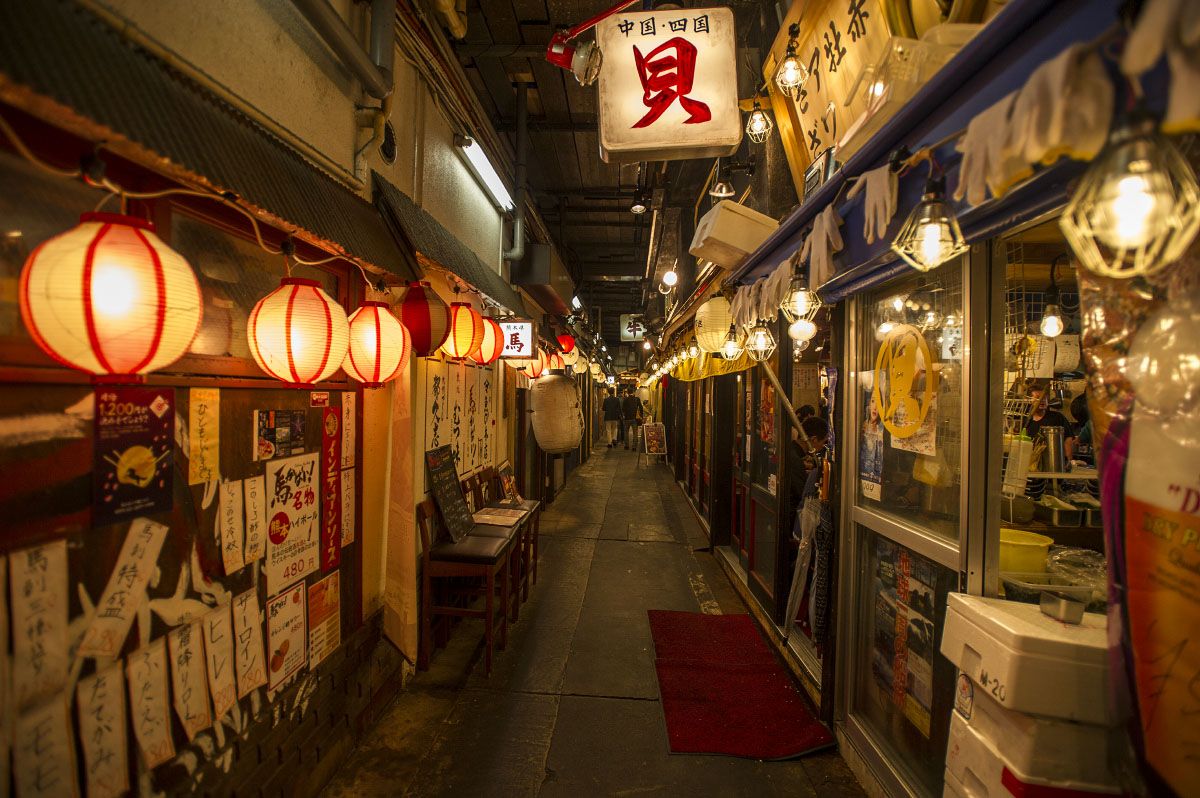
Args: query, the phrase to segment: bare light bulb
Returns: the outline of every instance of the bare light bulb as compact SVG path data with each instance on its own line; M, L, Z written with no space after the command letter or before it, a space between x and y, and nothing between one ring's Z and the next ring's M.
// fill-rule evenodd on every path
M817 331L816 325L810 320L803 318L799 318L788 327L788 336L794 340L806 342L814 337Z
M1168 223L1171 208L1170 187L1164 176L1151 171L1149 162L1143 159L1131 162L1126 173L1116 173L1103 183L1092 216L1096 236L1106 245L1114 249L1134 249L1142 247L1161 234Z
M699 356L700 352L698 345L695 342L689 345L688 350L687 350L689 358L695 359Z
M1047 304L1041 321L1040 328L1042 334L1048 338L1052 338L1056 337L1062 333L1064 329L1064 323L1059 311L1058 305L1054 304Z
M662 280L663 284L669 287L674 287L678 282L678 274L672 269L664 274Z
M645 351L649 351L651 348L651 344L649 340L644 340L642 347Z

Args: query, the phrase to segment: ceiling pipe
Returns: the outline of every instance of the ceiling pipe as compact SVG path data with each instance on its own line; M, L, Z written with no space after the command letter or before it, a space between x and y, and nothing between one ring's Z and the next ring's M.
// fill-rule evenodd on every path
M371 15L368 51L363 48L356 36L326 0L292 0L295 6L345 66L358 78L367 94L382 101L390 96L393 90L395 0L371 0Z
M516 100L516 120L517 124L515 154L516 158L515 171L515 191L511 248L503 252L503 260L508 261L519 261L524 257L525 249L525 214L527 199L526 180L528 137L528 116L527 112L529 84L518 82Z

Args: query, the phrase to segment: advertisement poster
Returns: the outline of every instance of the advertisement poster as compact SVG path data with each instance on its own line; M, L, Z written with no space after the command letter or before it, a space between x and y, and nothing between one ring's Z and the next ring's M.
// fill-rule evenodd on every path
M217 388L190 388L188 402L189 414L188 425L189 455L189 485L203 484L219 478L220 393Z
M286 457L303 453L304 447L306 410L254 410L255 445L253 449L254 460L268 460L278 457Z
M341 445L341 423L342 415L338 408L328 407L323 409L321 463L321 504L320 558L322 572L328 572L340 565L342 532Z
M317 491L317 461L318 455L314 453L291 458L271 461L266 467L267 513L267 545L265 570L269 595L274 595L317 569L319 541L318 531L319 505Z
M340 645L340 571L336 571L308 588L309 660L310 668L314 668Z
M143 515L172 510L173 503L174 388L102 387L95 394L95 438L93 476L94 487L93 526L111 523L132 515Z
M646 454L657 455L666 455L665 429L665 425L661 423L652 423L643 425L643 431L646 450Z
M277 689L304 666L307 661L305 603L305 589L302 583L267 601L268 638L268 686L271 691Z
M936 455L936 429L937 423L936 400L931 403L930 410L920 425L911 436L903 438L892 436L891 442L892 448L931 457ZM905 418L903 408L895 416L896 423L903 424Z
M883 436L881 431L871 432L864 428L860 440L859 463L860 485L861 494L864 498L880 502L882 493L883 445Z

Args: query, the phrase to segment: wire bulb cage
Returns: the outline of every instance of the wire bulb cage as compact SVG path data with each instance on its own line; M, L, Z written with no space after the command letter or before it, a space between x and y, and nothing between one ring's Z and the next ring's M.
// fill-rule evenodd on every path
M751 329L745 345L745 350L754 361L761 362L769 359L775 352L777 348L777 343L770 329L762 319Z
M892 251L914 269L921 272L927 272L966 252L969 247L964 238L954 212L945 201L945 178L930 178L927 182L924 196L908 217L891 246Z
M761 144L766 141L774 128L774 124L770 117L761 107L759 101L755 98L753 108L747 119L745 130L747 136L752 142Z

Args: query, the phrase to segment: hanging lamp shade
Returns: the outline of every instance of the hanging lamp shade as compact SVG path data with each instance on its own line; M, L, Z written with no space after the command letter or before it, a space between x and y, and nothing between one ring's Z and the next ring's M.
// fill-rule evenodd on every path
M288 277L281 280L280 286L259 301L251 312L247 328L247 337L251 355L264 372L288 384L299 386L308 386L326 379L338 370L346 356L348 348L348 322L344 311L339 304L323 291L316 280Z
M574 337L569 334L563 334L558 336L557 337L557 341L563 353L569 353L574 351L576 344Z
M717 295L705 302L696 312L694 326L697 346L704 352L713 353L721 351L726 339L730 325L733 321L729 301L723 296Z
M502 353L504 347L503 332L499 324L490 317L483 317L483 338L479 347L470 357L474 362L480 365L488 365L496 361Z
M198 283L188 262L158 237L151 222L110 212L82 214L79 225L40 244L25 262L20 278L19 303L24 324L39 347L61 364L90 373L99 381L138 381L143 374L169 366L187 351L202 321L202 300Z
M587 360L581 357L577 357L572 365L572 369L575 374L584 374L589 372L589 365Z
M529 360L523 372L528 378L536 380L540 377L545 369L547 361L545 354L539 348L536 352L536 357Z
M453 302L449 309L449 332L441 346L442 351L451 358L461 360L475 353L482 342L484 333L483 317L467 303L462 302Z
M578 447L582 438L583 422L579 396L574 381L563 374L550 374L534 382L530 392L531 423L538 446L545 452L551 454L564 454Z
M413 353L418 356L427 357L433 354L446 339L449 329L449 310L445 304L430 287L430 282L409 282L404 295L396 308L398 319L409 332L412 340Z
M395 378L407 365L411 348L411 338L407 330L391 312L386 303L375 301L366 301L348 318L349 334L348 350L343 366L344 371L355 380L364 383L364 387L376 388Z

